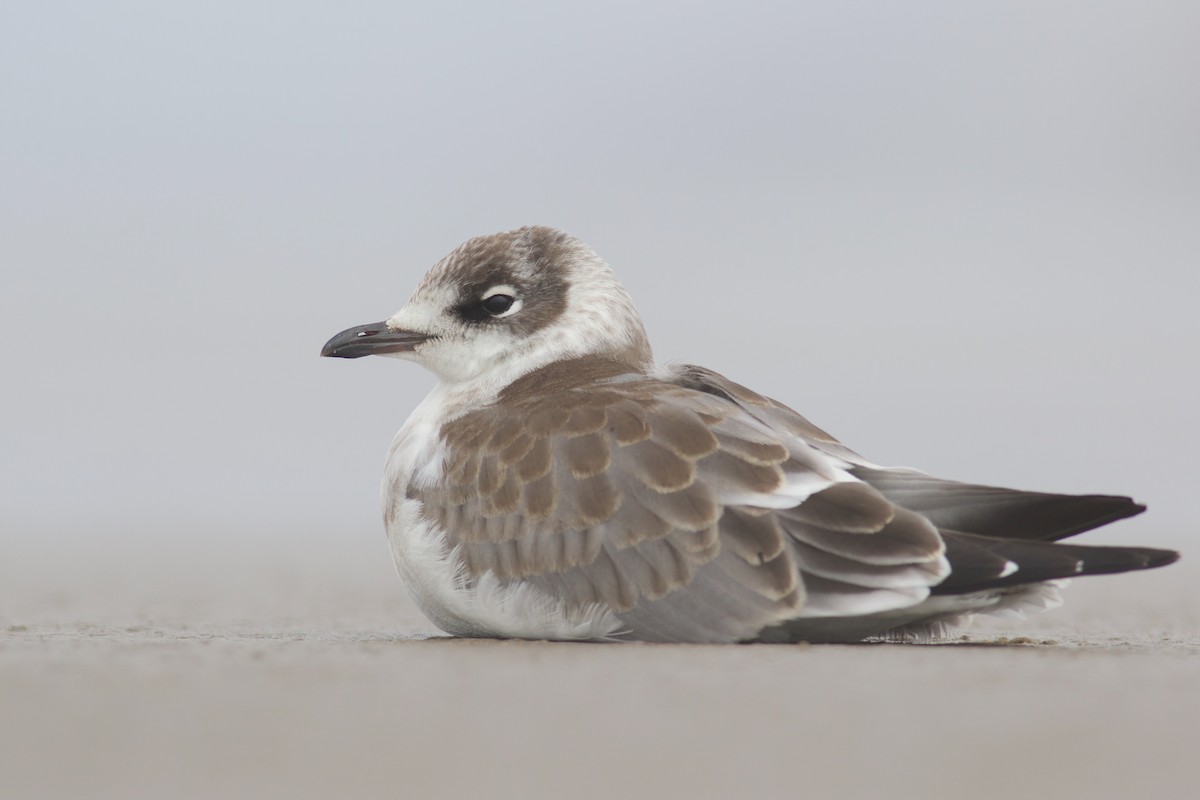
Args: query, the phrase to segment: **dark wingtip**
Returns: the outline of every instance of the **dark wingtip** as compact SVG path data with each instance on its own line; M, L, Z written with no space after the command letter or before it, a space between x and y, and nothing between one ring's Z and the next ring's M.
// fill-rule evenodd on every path
M1087 550L1083 557L1081 575L1111 574L1163 567L1178 561L1181 554L1177 551L1154 548L1113 546L1085 546Z
M1147 506L1125 496L1103 495L1044 495L1048 500L1054 498L1053 506L1048 506L1045 510L1049 519L1058 518L1048 526L1048 530L1037 538L1048 540L1060 540L1124 519L1136 516L1146 511Z
M1175 550L1140 547L1061 544L1051 542L1005 539L941 530L952 572L942 583L933 588L933 594L956 594L1035 583L1062 578L1121 573L1163 567L1178 561L1181 555ZM1018 565L1014 572L1011 564Z
M1160 549L1154 549L1146 548L1147 562L1144 568L1154 568L1168 565L1177 562L1181 557L1181 553L1177 551Z

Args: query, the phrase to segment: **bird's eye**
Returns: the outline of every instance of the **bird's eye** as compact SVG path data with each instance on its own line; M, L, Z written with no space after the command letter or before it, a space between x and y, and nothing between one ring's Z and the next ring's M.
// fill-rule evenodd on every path
M504 294L494 294L485 298L480 302L486 312L494 316L499 316L504 314L511 309L514 303L514 297Z

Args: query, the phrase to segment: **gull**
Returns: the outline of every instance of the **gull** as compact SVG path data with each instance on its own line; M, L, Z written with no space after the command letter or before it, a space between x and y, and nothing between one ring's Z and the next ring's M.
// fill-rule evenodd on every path
M939 479L913 469L881 467L865 459L788 407L701 366L655 366L641 318L609 266L580 239L549 227L526 227L468 240L430 269L406 305L384 322L349 328L330 339L320 355L343 358L382 355L416 361L434 373L438 382L395 436L386 459L381 506L395 566L417 606L440 630L462 637L679 642L782 642L929 641L976 614L1021 612L1057 606L1064 578L1161 566L1177 560L1177 552L1146 548L1058 544L1059 540L1145 510L1127 497L1026 492Z

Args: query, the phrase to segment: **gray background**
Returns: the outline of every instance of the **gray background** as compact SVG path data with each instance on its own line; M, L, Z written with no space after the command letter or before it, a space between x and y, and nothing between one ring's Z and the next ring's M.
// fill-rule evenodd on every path
M73 3L0 1L0 710L0 795L7 797L433 797L694 797L1187 797L1195 793L1194 736L1200 713L1200 554L1195 485L1200 208L1200 2L726 4ZM1185 561L1162 571L1077 581L1063 609L1022 621L978 625L945 646L603 646L436 638L393 575L377 507L383 457L390 438L433 381L415 365L385 359L321 360L316 353L331 333L396 311L428 267L465 238L537 222L579 234L612 263L640 305L660 359L698 362L789 403L869 457L963 479L1061 491L1132 493L1152 511L1087 539L1181 547Z
M0 6L0 335L5 355L0 457L4 548L46 546L68 561L91 549L131 548L155 566L256 545L356 557L364 569L388 569L376 497L387 442L433 381L416 366L383 359L343 362L316 358L328 335L396 311L427 268L466 237L528 224L550 224L580 235L613 264L642 310L659 359L698 362L785 401L874 460L982 482L1065 491L1132 493L1152 512L1091 539L1187 547L1196 541L1195 480L1200 209L1200 4L1184 2L645 4L147 3L6 3Z

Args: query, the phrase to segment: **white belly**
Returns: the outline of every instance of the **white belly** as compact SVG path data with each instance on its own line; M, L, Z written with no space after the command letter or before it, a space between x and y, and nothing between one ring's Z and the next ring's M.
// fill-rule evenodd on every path
M489 572L473 580L468 579L456 549L447 547L444 534L420 514L420 502L406 499L401 503L388 527L388 535L396 568L417 606L440 629L458 636L569 640L610 638L622 625L606 608L594 608L579 614L568 614L560 602L533 586L519 583L504 585Z

